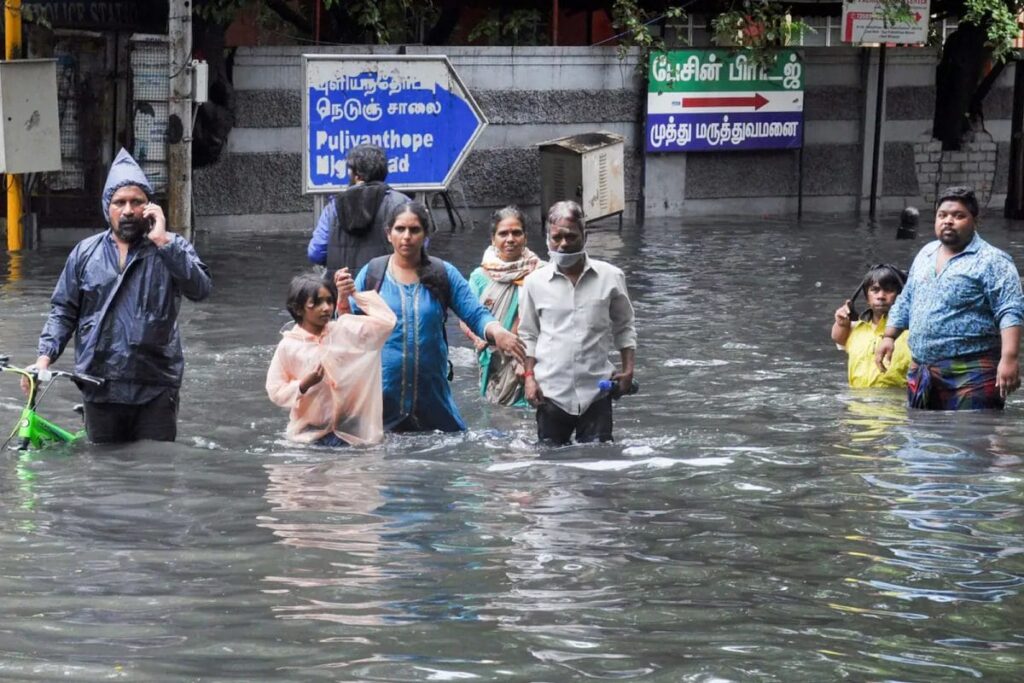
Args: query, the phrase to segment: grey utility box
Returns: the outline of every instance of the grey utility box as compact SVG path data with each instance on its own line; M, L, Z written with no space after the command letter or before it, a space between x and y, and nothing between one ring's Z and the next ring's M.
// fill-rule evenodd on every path
M56 60L48 59L0 61L0 173L15 174L61 170L59 113L57 95Z
M587 222L610 216L621 215L625 208L624 189L624 138L614 133L601 131L570 136L539 143L541 178L541 190L542 216L546 214L551 205L560 200L574 200L581 204Z

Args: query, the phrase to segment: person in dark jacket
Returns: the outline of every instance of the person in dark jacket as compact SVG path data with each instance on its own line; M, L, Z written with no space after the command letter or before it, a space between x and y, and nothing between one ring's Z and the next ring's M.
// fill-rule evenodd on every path
M409 197L389 187L385 182L388 172L386 152L377 145L366 144L353 147L345 157L350 181L349 187L331 199L322 212L307 249L307 256L312 263L326 266L330 273L346 267L353 275L373 258L390 253L391 249L386 235L388 218L396 207L410 201Z
M51 311L39 338L37 368L44 369L56 362L73 334L75 339L75 371L105 379L103 387L81 386L85 407L86 432L90 440L97 443L124 442L146 439L172 442L176 437L178 396L184 363L177 321L182 295L195 302L208 297L212 286L209 271L186 238L167 231L163 209L148 199L153 196L152 186L134 159L123 148L114 160L102 195L102 206L110 229L79 242L69 256L51 298Z

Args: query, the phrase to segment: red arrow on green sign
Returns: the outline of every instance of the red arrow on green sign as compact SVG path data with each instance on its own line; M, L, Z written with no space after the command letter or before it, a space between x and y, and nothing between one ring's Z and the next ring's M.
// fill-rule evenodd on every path
M713 108L736 107L752 107L755 111L769 103L769 100L756 92L753 96L731 97L682 97L681 104L683 108Z

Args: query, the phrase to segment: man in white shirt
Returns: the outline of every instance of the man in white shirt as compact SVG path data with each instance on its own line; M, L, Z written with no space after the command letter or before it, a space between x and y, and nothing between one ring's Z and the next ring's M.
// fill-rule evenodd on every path
M634 372L636 337L633 308L629 299L623 272L611 264L588 257L585 250L586 234L582 208L575 201L561 201L552 206L547 217L547 237L550 262L526 277L520 293L520 319L518 331L526 346L525 393L527 400L537 408L538 436L540 440L560 444L569 444L575 431L576 442L612 441L612 408L610 392L600 390L600 380L614 379L621 394L629 394ZM620 353L622 369L617 373L608 355L616 348Z

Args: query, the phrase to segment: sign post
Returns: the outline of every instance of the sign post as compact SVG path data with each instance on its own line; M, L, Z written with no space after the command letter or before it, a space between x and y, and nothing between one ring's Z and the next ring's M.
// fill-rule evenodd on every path
M910 22L887 23L883 17L881 0L847 0L843 2L842 31L842 41L857 45L894 43L904 45L923 44L927 43L930 11L930 0L907 0L910 17Z
M856 45L875 44L880 45L878 64L873 139L871 176L869 192L869 216L872 220L876 218L879 170L881 162L881 140L882 118L884 114L886 44L914 45L927 43L930 11L930 0L907 0L911 20L905 22L891 23L884 19L881 0L843 0L843 26L842 41Z
M646 133L646 151L651 152L693 152L764 149L796 149L802 147L804 90L803 63L798 53L791 50L779 50L774 65L768 70L757 64L746 53L723 50L681 50L652 54L649 73Z
M487 125L485 117L445 56L393 56L303 55L303 194L338 192L348 184L345 157L351 148L360 144L375 144L385 149L388 159L388 185L404 191L438 191L445 193L473 145Z

